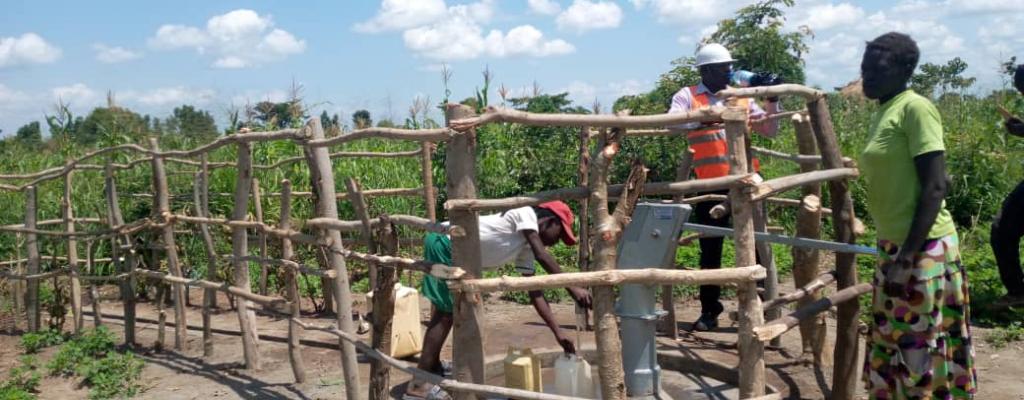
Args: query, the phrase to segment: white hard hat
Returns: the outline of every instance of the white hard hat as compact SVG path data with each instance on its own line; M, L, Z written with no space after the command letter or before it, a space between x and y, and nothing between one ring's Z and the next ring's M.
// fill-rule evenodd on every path
M696 54L696 66L698 67L709 64L713 64L735 62L730 53L729 50L720 44L714 43L710 43L701 47Z

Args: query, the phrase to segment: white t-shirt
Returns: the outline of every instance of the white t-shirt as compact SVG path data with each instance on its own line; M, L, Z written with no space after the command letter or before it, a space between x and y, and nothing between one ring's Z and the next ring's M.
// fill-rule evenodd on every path
M517 271L523 275L533 275L535 271L534 262L535 258L532 250L522 231L539 231L537 215L530 206L509 210L503 213L483 216L479 217L479 228L482 263L483 269L494 269L514 262Z
M673 96L669 114L692 111L693 97L690 87L683 87ZM708 97L709 106L725 106L724 99L719 98L713 93L701 82L697 85L696 92L699 94L706 93ZM756 119L765 116L765 111L754 101L749 101L749 118ZM691 122L672 126L669 128L682 129L694 129L700 126L700 122Z

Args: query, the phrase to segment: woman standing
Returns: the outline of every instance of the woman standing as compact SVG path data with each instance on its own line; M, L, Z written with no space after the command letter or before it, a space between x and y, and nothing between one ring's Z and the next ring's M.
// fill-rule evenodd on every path
M875 272L872 311L873 322L865 362L865 380L870 399L971 399L977 391L970 334L967 278L960 261L956 229L943 201L947 190L942 123L938 111L930 101L908 89L908 83L917 65L920 53L915 42L905 34L892 32L880 36L867 44L861 67L864 92L868 98L879 101L880 107L873 116L869 141L860 156L860 167L867 184L867 205L877 229L880 260Z

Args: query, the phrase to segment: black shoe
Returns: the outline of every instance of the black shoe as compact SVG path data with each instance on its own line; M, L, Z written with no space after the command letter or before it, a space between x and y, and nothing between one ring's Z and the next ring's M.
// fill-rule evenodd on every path
M714 330L718 328L718 313L713 315L703 315L691 325L691 331L705 332Z

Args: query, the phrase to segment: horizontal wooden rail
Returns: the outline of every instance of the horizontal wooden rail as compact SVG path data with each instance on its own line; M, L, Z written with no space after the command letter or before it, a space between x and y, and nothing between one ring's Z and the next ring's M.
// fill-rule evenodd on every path
M249 256L237 258L232 255L223 255L220 257L230 262L238 261L243 262L254 262L274 266L279 266L293 269L304 274L333 279L337 276L333 270L325 270L297 263L293 261L287 260L253 256Z
M528 277L513 277L505 276L494 278L453 281L448 283L451 289L467 292L522 291L569 287L610 286L625 284L685 284L689 285L700 284L723 284L756 281L765 278L766 272L763 267L756 265L750 267L710 270L672 270L660 268L597 271L593 272L577 272Z
M797 84L779 84L781 85L741 88L730 88L719 91L716 95L722 98L741 97L751 97L760 98L786 96L800 96L807 100L815 100L825 96L825 92L805 86Z
M0 261L0 266L6 266L22 264L28 262L27 258L23 259ZM44 261L48 260L53 261L60 261L67 262L67 257L63 256L47 256L43 255L45 256L41 256L40 261ZM109 263L114 261L110 258L97 258L92 260L94 264L95 263ZM86 264L87 260L81 259L75 261L79 264Z
M396 225L406 226L416 228L424 231L447 234L454 236L461 236L465 234L465 230L460 227L448 224L433 222L425 218L408 215L388 215L389 220ZM359 232L362 228L362 221L357 221L335 220L323 218L313 218L305 221L304 226L312 228L325 228L338 230L344 232ZM374 218L370 220L371 226L376 228L380 226L382 218Z
M192 279L177 277L157 271L143 270L136 270L134 274L144 278L160 280L170 283L178 283L190 286L194 286L229 293L235 296L246 299L265 306L277 307L289 304L288 300L281 298L261 295L252 293L233 286L227 283L221 283L198 279Z
M778 319L768 322L764 326L754 328L755 337L762 342L766 342L781 335L799 325L800 321L805 320L830 309L835 306L848 301L856 301L858 297L871 291L873 286L869 283L862 283L838 291L827 297L818 300L794 311L791 313Z
M363 197L407 196L409 197L416 196L422 196L424 188L392 188L367 190L363 192ZM152 198L155 196L150 193L129 193L122 196L133 198ZM312 192L297 192L292 193L293 197L310 198L314 197ZM220 192L222 193L208 193L212 197L234 197L233 193ZM176 194L171 196L172 199L191 199L193 194ZM281 193L263 193L260 197L271 198L279 198ZM345 192L336 193L336 199L341 200L347 200L349 195Z
M488 398L511 398L527 400L585 400L581 398L563 396L495 386L467 383L444 378L429 372L413 367L410 363L393 358L377 350L363 342L357 337L333 327L308 324L292 317L293 322L306 330L314 330L332 334L343 340L353 344L358 350L368 357L384 362L393 367L412 376L416 379L437 385L451 392L473 393Z
M836 180L856 178L859 174L858 170L854 168L841 168L837 169L831 169L808 172L790 175L765 181L756 185L751 194L753 201L760 201L782 192L807 185Z
M304 143L311 147L326 147L358 140L373 138L377 139L402 140L424 142L445 142L460 133L448 128L426 129L408 129L375 127L355 130L348 133L330 138L311 140Z
M820 164L822 159L821 156L811 155L791 154L775 150L753 146L752 149L755 154L764 157L769 157L791 161L800 164ZM847 157L843 157L844 164L848 167L854 167L855 164L853 160Z
M815 293L835 282L836 278L836 271L833 270L820 275L807 284L793 292L765 302L762 309L768 310L778 308L797 301L807 296Z
M447 201L444 206L446 210L462 210L487 211L502 210L535 205L554 200L560 200L581 199L590 196L587 187L576 187L538 192L528 195L499 199L452 199ZM728 189L734 186L753 186L752 175L732 175L724 177L676 182L661 182L645 184L643 193L648 196L659 195L669 195ZM623 189L623 184L608 185L608 192L609 198L619 195Z
M45 236L71 238L86 238L97 239L106 237L112 235L120 235L129 234L144 229L157 226L148 219L142 219L132 223L113 228L90 231L76 231L74 232L33 229L15 226L0 226L0 232L18 233L37 234L35 235Z
M606 128L659 128L693 122L714 122L721 121L721 114L725 111L725 107L714 106L706 108L676 113L639 116L632 116L605 114L551 114L533 113L506 108L489 107L481 116L451 121L451 126L458 131L467 130L476 126L491 123L515 123L531 126L556 126Z

